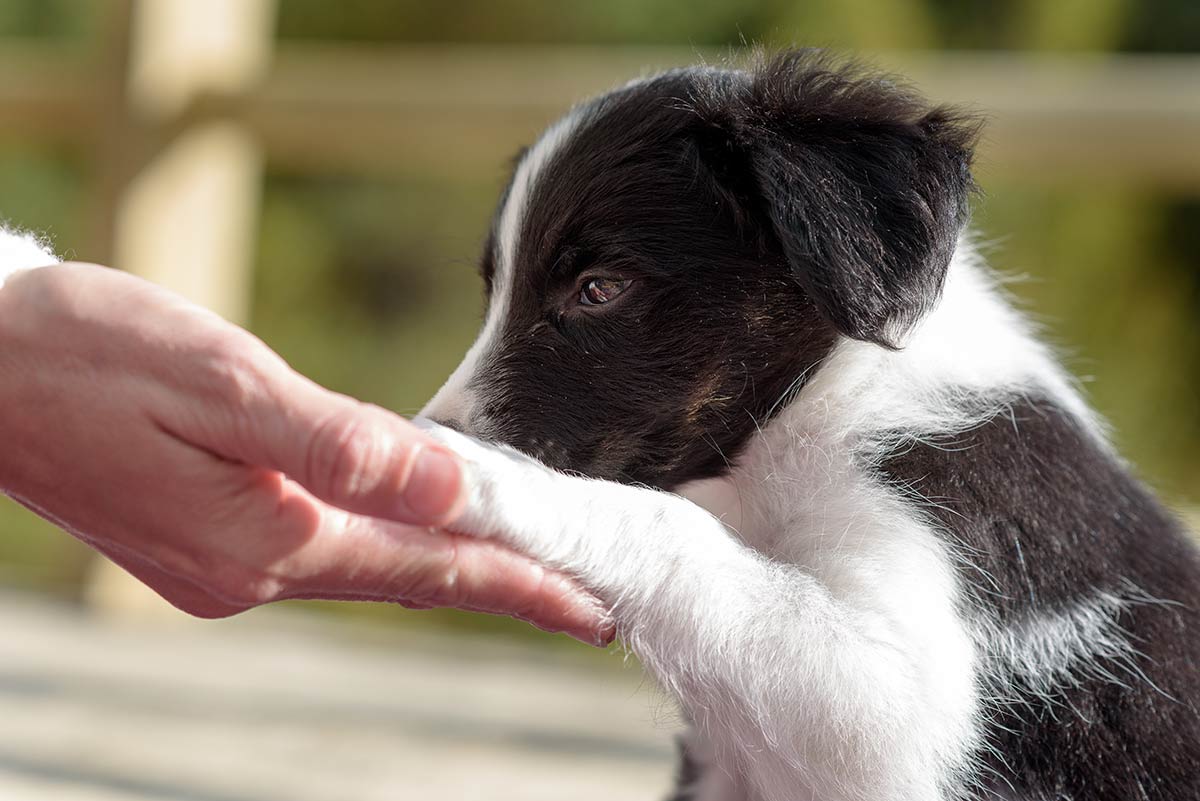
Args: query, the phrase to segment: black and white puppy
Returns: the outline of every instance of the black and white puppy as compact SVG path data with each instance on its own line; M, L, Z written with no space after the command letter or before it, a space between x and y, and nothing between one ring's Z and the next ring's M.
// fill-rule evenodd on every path
M952 111L933 107L893 82L795 51L743 71L696 68L638 81L571 110L520 157L481 259L489 306L479 340L423 414L504 448L429 426L474 465L475 496L462 530L497 538L574 574L612 606L622 637L681 705L692 726L678 798L694 801L892 801L975 798L1078 801L1200 798L1200 620L1200 560L1180 527L1126 469L1064 371L1000 294L962 233L972 187L969 166L977 125Z

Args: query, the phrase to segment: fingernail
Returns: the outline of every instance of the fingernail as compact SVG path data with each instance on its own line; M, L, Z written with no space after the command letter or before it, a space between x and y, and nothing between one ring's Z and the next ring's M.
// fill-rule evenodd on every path
M616 638L616 631L615 624L611 621L607 621L597 633L593 644L597 647L603 648L609 646Z
M586 645L601 648L609 646L616 639L616 629L611 620L606 619L602 622L586 628L567 628L561 632ZM536 623L532 624L552 633L559 633L552 629L544 628Z
M405 504L408 510L429 523L444 522L457 505L463 488L462 470L456 458L446 451L435 446L421 446L402 495Z
M616 626L611 614L600 604L588 597L581 605L589 611L591 619L590 624L587 628L571 635L585 644L603 648L612 643L616 636Z

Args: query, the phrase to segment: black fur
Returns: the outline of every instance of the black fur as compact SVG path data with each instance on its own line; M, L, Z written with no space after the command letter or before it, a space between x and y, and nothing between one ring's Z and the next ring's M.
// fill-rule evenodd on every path
M745 152L758 198L794 274L834 327L847 336L891 347L940 295L943 279L968 211L968 198L973 185L969 169L978 123L947 108L930 108L920 97L885 79L807 51L797 51L770 60L744 83L713 82L714 88L697 96L696 112L729 134L731 148Z
M1083 678L1045 698L1003 672L988 690L1002 702L987 734L996 754L984 754L992 796L1027 801L1183 801L1200 797L1200 636L1200 557L1176 520L1066 413L1044 398L1017 398L1010 412L947 442L909 444L878 465L884 475L930 500L928 513L963 558L961 577L970 594L964 616L986 615L1007 630L1061 612L1102 592L1127 599L1128 606L1118 621L1137 653L1132 659L1104 660L1082 669Z
M695 760L684 742L681 739L678 743L678 761L675 778L675 788L672 795L667 801L694 801L694 792L692 788L702 775L704 767Z

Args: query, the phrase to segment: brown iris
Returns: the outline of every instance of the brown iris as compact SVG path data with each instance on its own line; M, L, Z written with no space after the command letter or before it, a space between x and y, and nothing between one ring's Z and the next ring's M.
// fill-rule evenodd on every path
M624 291L629 284L628 280L601 278L593 278L584 285L581 291L579 301L583 305L599 305L609 302Z

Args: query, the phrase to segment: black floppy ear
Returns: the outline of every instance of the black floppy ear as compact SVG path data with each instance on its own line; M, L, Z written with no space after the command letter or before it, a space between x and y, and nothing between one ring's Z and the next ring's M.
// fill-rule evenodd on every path
M919 97L885 79L863 76L854 67L835 65L821 55L797 50L770 59L739 83L724 85L725 109L717 112L744 152L760 208L792 271L825 316L843 335L893 348L900 346L904 335L938 300L958 235L968 216L968 200L973 187L969 167L978 124L946 109L928 107Z

